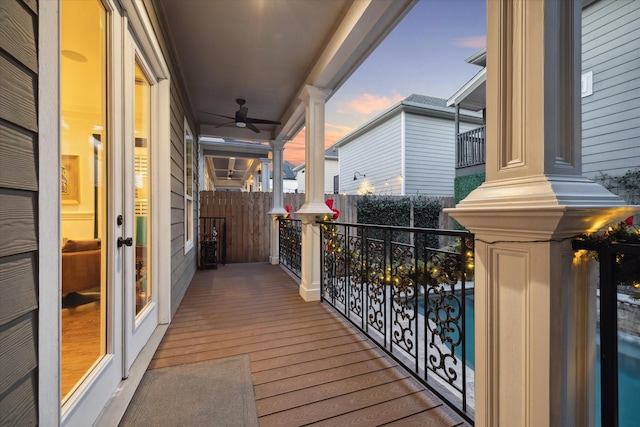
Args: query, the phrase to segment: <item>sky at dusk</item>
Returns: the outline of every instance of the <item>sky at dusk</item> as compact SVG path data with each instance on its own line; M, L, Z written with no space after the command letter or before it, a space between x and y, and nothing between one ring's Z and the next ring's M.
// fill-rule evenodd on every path
M466 63L465 59L486 46L486 25L485 0L420 0L398 25L328 101L325 108L325 147L329 146L401 100L414 93L447 99L479 71L479 67ZM284 158L296 165L304 162L304 128L294 139L285 145Z

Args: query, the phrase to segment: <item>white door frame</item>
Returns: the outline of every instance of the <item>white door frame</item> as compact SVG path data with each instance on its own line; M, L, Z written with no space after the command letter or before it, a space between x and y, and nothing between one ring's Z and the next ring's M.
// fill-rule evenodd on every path
M105 404L92 389L91 377L79 391L82 398L69 399L63 411L61 404L60 381L61 324L60 320L61 274L60 243L61 239L61 209L59 191L59 179L61 144L60 113L60 1L41 1L38 5L39 56L38 103L39 132L38 136L39 182L39 242L39 270L38 275L39 293L38 340L38 417L40 426L86 425L95 421ZM157 146L153 154L156 214L151 233L159 237L151 252L152 259L156 265L155 285L160 323L165 324L171 320L171 264L170 167L171 163L170 120L170 82L168 69L142 2L138 0L127 1L117 7L109 0L102 0L110 15L109 77L110 81L110 141L117 143L123 139L122 88L124 16L118 12L122 9L141 44L141 50L149 57L153 71L158 78L158 120L162 125L155 139ZM122 357L106 356L94 371L99 372L109 367L121 364ZM122 319L122 301L115 298L123 293L112 290L109 296L117 312L110 317ZM121 382L122 365L118 373L110 376L112 400L118 400L115 394ZM122 341L111 338L109 352L115 351L122 355ZM108 214L110 222L117 216L113 202ZM109 268L115 270L113 255L117 253L116 248L108 248L112 257ZM94 408L90 413L77 413L79 406ZM114 226L108 231L114 236Z
M153 236L158 236L151 250L151 258L156 264L154 281L157 297L159 324L168 324L171 319L171 201L171 139L171 113L170 74L159 43L150 20L146 12L146 8L141 0L122 1L121 6L136 39L138 48L142 53L149 67L157 80L157 111L155 115L158 121L157 133L154 139L155 145L151 155L153 164L151 179L154 184L153 195L156 208L154 214L151 231Z
M134 236L135 203L134 186L135 128L135 68L136 64L141 68L149 83L149 106L150 132L148 136L149 162L149 172L150 200L148 217L150 229L148 234L151 244L148 249L150 271L149 276L152 284L151 299L137 316L135 311L136 300L132 297L135 293L135 246L124 246L120 249L124 252L123 301L124 312L123 335L124 342L123 365L123 379L128 377L129 369L139 353L149 339L158 324L158 299L155 280L157 276L156 268L158 263L152 250L159 237L153 232L157 209L155 202L156 191L153 172L157 167L152 156L156 148L155 140L160 131L158 112L158 82L143 53L136 42L131 28L127 28L124 46L124 100L124 120L125 134L122 145L122 175L124 182L122 188L123 206L122 213L124 220L121 238L130 238Z

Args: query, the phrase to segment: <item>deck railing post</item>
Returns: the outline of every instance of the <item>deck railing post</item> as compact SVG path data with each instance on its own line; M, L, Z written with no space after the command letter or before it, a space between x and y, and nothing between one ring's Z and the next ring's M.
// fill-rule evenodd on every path
M616 252L610 245L599 250L600 268L600 346L601 368L601 414L602 426L619 427L618 404L618 349L617 326L617 294L615 272L615 260Z

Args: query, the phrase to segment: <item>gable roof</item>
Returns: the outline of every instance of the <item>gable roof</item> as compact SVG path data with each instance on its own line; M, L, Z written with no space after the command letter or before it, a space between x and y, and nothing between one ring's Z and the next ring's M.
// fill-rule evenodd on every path
M328 160L339 160L338 152L338 148L336 147L334 142L334 144L327 148L324 153L324 157L325 161ZM304 162L292 169L296 173L304 169L306 169L306 163Z
M335 143L333 146L340 147L346 144L392 117L403 112L425 116L429 117L442 118L454 120L455 112L455 107L447 107L447 100L440 98L417 94L412 94L398 103L389 108L350 133ZM482 114L476 112L465 110L460 110L460 121L482 124Z

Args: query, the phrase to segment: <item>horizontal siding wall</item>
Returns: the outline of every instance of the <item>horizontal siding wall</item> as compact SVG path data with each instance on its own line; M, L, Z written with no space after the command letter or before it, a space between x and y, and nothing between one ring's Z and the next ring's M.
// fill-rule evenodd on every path
M162 34L166 34L160 24L152 1L145 0L145 4L152 23L158 36L163 53L167 61L172 78L170 89L170 124L171 157L170 166L171 185L171 314L174 315L197 269L197 243L194 239L194 247L185 255L185 214L184 191L184 119L186 115L192 132L198 132L193 120L185 105L183 91L179 83L178 74L173 53L169 49L166 39L162 38ZM194 213L194 228L193 235L197 237L198 189L198 178L194 175L194 198L193 203ZM193 157L195 166L199 164L197 157L199 151L197 145L198 136L197 133L194 137Z
M324 190L325 194L329 194L333 193L333 177L339 173L339 164L337 159L325 159L324 164ZM306 175L306 166L297 172L296 177L297 187L298 193L305 193Z
M334 176L339 174L339 164L338 160L331 159L330 161L325 159L325 163L324 174L325 172L324 183L325 181L324 190L325 194L332 194L334 191Z
M17 0L1 0L0 13L2 20L0 27L0 133L0 425L38 425L37 395L38 391L37 352L38 320L38 191L37 148L38 135L37 100L38 77L37 34L38 20L36 3ZM55 277L49 285L56 286Z
M627 170L640 167L640 0L599 0L583 10L582 21L582 73L593 71L593 94L582 98L582 169L585 176L595 178L600 172L615 176L623 175Z
M444 119L412 114L405 114L405 194L410 195L418 194L430 196L453 196L454 192L455 164L455 124L453 120ZM459 131L464 132L478 127L480 125L461 122Z
M340 193L359 194L370 192L377 195L400 195L402 190L401 182L398 178L402 172L401 165L402 160L401 139L401 114L392 117L367 133L358 137L339 148ZM353 178L356 171L367 176L354 181Z

